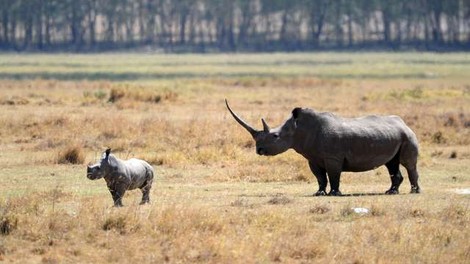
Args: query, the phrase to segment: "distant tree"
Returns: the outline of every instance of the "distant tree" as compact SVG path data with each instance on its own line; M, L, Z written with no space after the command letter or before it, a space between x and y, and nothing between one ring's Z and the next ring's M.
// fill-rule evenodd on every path
M97 41L96 30L97 25L96 25L99 12L98 5L98 0L86 0L85 6L86 8L86 15L85 13L87 23L88 25L88 40L90 48L95 46Z
M66 9L66 21L69 26L70 30L70 42L75 49L80 49L84 41L84 35L86 31L86 26L85 28L84 23L85 17L87 12L86 11L87 5L83 5L81 2L73 0L64 0L63 3Z
M464 0L462 0L461 6L463 10L462 11L463 14L462 19L463 32L467 34L467 36L466 40L467 44L470 43L470 1Z
M309 26L311 34L312 43L314 47L320 47L320 36L322 35L326 20L327 15L330 10L331 6L330 5L330 1L326 0L305 0L304 5L307 9L309 13Z
M67 50L112 49L148 45L161 47L167 50L205 50L209 48L222 51L251 50L312 50L332 48L352 48L358 45L373 45L385 48L406 46L431 49L444 47L470 49L470 0L263 0L78 0L0 0L0 49L35 50L51 50L56 49Z
M207 9L206 17L210 18L212 20L212 24L215 24L215 36L218 48L225 51L231 51L236 50L236 47L234 31L234 21L235 3L230 0L204 0L204 4Z
M0 33L0 46L6 48L10 47L11 42L10 41L11 33L11 27L13 27L13 20L11 12L12 10L13 0L0 0L0 8L1 22Z
M445 36L446 41L452 44L458 44L460 41L460 17L459 10L463 10L463 3L459 0L448 0L443 2L443 12L445 16L445 24L447 25L446 38Z
M435 44L439 43L443 41L443 36L441 26L441 19L443 12L443 2L445 1L437 0L427 0L426 7L427 5L428 11L429 13L430 11L429 20L430 22L432 39Z
M238 21L238 30L237 45L245 45L249 43L248 38L253 37L250 34L250 29L253 33L255 31L254 26L254 22L256 17L258 13L257 7L258 3L257 1L249 0L237 0L235 3L239 12Z

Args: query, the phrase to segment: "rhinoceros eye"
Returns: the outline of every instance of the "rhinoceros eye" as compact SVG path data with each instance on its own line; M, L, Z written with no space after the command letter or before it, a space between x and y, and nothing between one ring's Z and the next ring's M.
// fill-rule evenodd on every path
M273 133L273 137L276 139L280 138L279 137L279 134L275 133L274 135Z

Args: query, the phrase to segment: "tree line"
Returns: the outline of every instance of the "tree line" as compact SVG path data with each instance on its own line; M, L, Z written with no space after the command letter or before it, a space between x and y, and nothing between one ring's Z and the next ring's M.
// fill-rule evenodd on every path
M253 51L284 51L367 48L384 49L417 49L424 50L445 49L470 50L470 0L464 0L0 0L0 50L35 51L95 51L125 49L159 49L171 52Z

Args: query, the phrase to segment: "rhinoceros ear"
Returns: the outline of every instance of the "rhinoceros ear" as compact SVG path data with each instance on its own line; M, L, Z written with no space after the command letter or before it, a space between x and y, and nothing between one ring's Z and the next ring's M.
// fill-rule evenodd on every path
M297 107L293 109L292 114L294 119L297 119L299 116L302 110L300 107Z
M110 148L106 149L105 153L106 153L105 159L106 158L107 159L109 157L111 150Z

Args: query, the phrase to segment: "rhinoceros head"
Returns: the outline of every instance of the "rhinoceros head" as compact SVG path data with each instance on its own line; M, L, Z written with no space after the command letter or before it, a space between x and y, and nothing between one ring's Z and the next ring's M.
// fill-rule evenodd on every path
M233 112L228 103L226 99L225 101L228 109L236 121L248 131L252 136L256 143L256 150L257 154L270 156L279 154L286 151L292 147L294 139L294 135L296 127L296 122L294 117L289 118L285 123L280 126L276 128L270 128L263 118L261 119L263 126L263 130L257 130L248 124L236 114Z
M87 176L90 180L94 180L99 179L105 176L111 169L110 154L111 150L109 147L103 154L101 159L98 163L91 165L87 166Z

